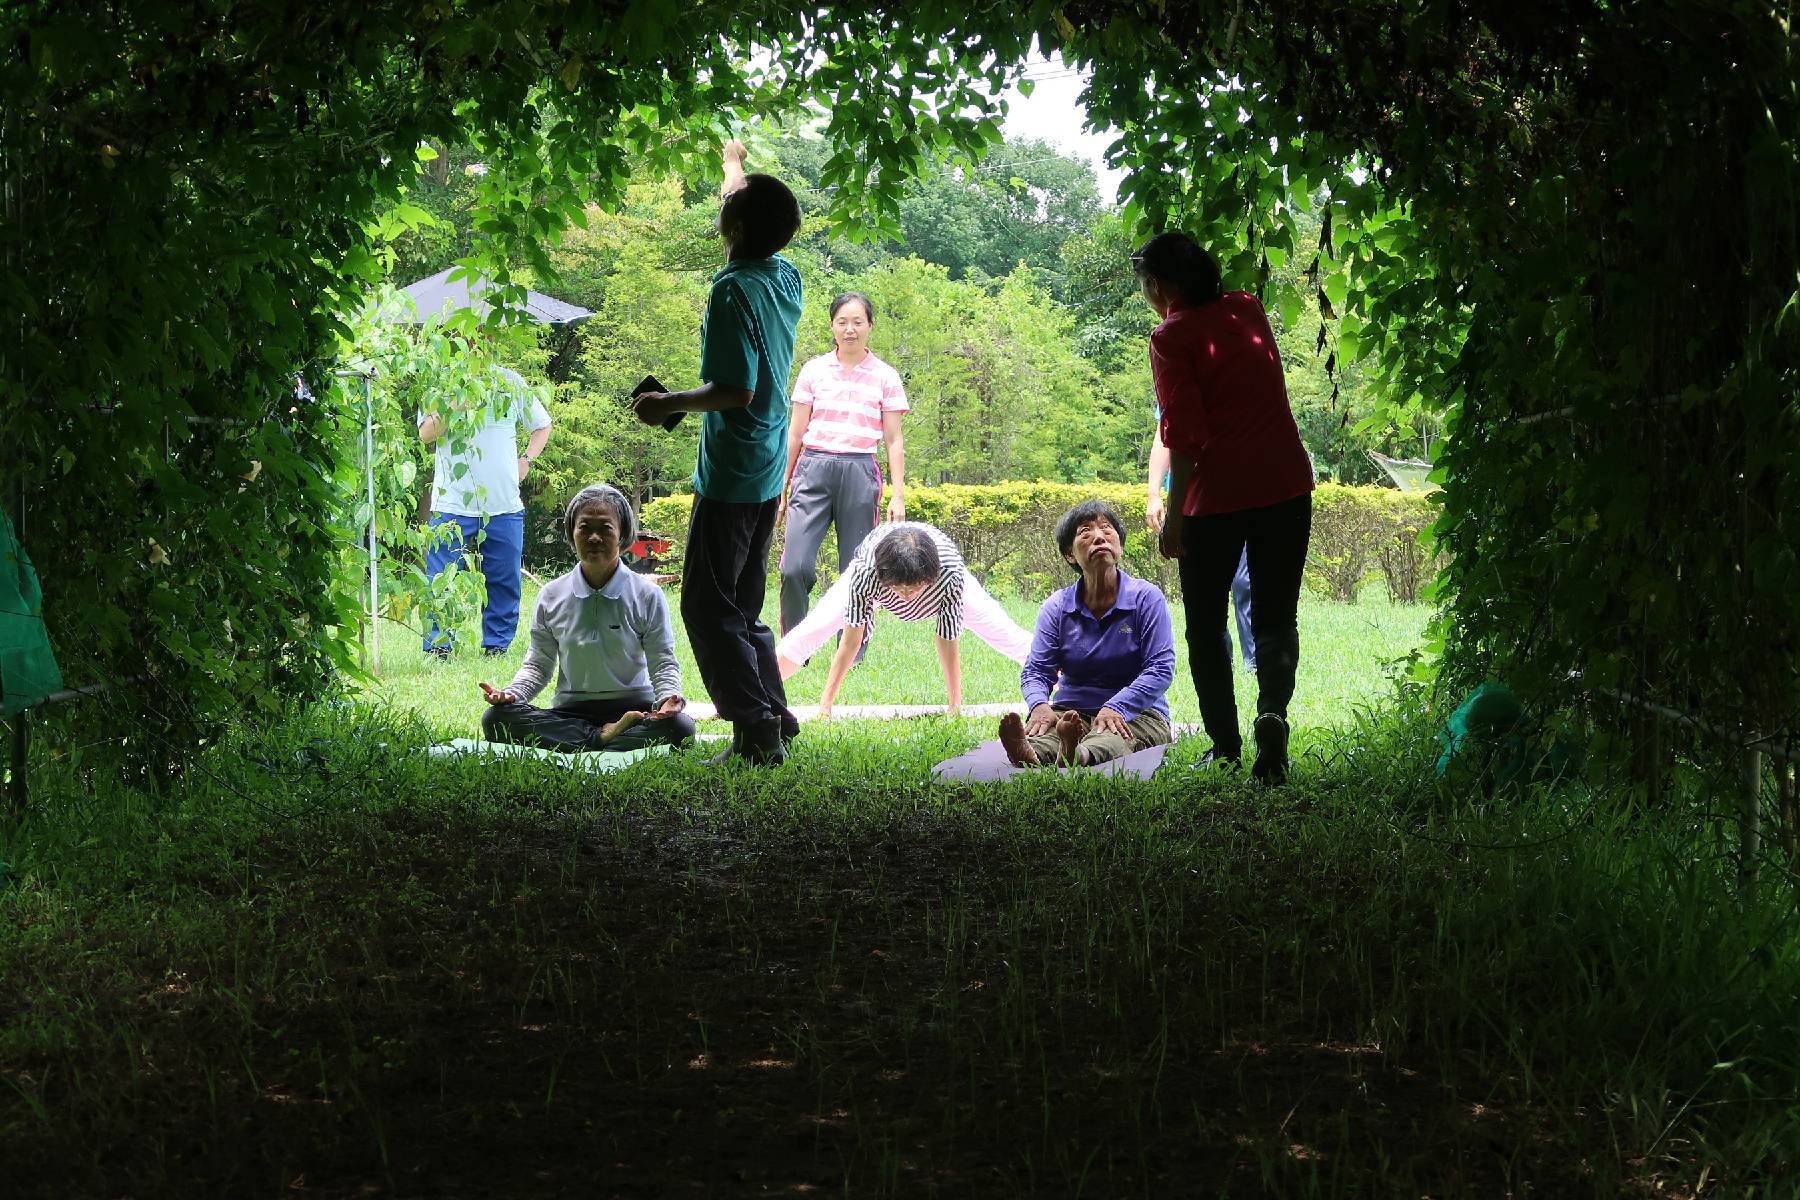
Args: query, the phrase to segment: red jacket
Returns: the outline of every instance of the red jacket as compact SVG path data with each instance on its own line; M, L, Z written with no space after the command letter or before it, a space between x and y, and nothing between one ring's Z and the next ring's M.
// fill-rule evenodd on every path
M1150 337L1151 366L1160 410L1162 438L1172 451L1192 459L1197 465L1180 511L1187 516L1200 516L1268 506L1312 491L1314 484L1312 467L1289 406L1281 360L1267 316L1256 297L1239 290L1198 306L1177 301Z

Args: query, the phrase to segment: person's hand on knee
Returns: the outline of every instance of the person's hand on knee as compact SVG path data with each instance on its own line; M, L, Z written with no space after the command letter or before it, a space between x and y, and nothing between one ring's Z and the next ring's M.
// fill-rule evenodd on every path
M1036 706L1026 718L1024 729L1026 736L1039 736L1051 733L1055 729L1059 715L1047 701Z
M496 689L484 681L478 684L487 703L495 706L499 706L518 702L517 696L510 691Z
M1092 724L1092 732L1104 732L1130 740L1132 736L1126 721L1119 713L1109 708L1102 708L1096 715Z

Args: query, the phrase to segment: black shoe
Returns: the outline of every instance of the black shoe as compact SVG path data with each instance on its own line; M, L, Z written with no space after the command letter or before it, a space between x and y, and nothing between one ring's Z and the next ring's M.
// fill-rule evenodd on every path
M734 742L734 752L737 757L759 765L778 765L786 761L787 756L783 738L783 723L780 717L770 717L759 721L747 723L737 727Z
M740 736L735 725L729 745L723 750L707 758L704 764L710 767L721 768L726 766L739 751Z
M1192 769L1201 770L1216 768L1230 770L1241 770L1241 751L1236 753L1227 753L1215 746L1208 749L1194 765Z
M434 661L440 663L449 663L451 659L451 646L445 645L431 648L424 651L427 661Z
M492 658L502 657L508 653L510 647L500 647L488 646L483 648L483 657Z
M1289 726L1285 718L1273 713L1263 713L1257 717L1253 727L1253 734L1258 752L1252 771L1252 777L1266 784L1283 784L1287 779Z

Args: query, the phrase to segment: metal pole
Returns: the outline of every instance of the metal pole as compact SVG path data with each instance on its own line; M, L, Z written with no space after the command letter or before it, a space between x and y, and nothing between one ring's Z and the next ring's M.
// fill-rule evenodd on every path
M12 730L10 764L10 791L14 816L23 817L27 803L28 710L22 710L16 715ZM0 128L6 136L0 138L0 153L4 153L4 208L9 221L16 223L21 219L20 182L13 172L17 161L10 145L15 120L10 106L0 117ZM15 517L15 535L23 547L26 537L26 472L22 446L16 441L12 464L17 473ZM22 396L25 391L23 357L20 353L16 378L10 381ZM22 353L26 329L26 315L21 307L17 328L18 346ZM9 265L22 270L16 251L9 258Z
M29 710L21 710L14 718L11 754L11 776L10 785L12 807L15 817L24 817L28 800L26 768L29 742Z
M1740 848L1739 878L1741 886L1750 887L1756 882L1759 867L1761 830L1762 754L1755 750L1747 749L1741 754L1742 784L1744 791L1739 830Z
M10 786L12 807L15 817L24 817L28 800L27 783L27 761L29 741L29 709L22 709L15 716L11 739ZM25 506L26 496L25 473L21 471L18 478L15 533L22 547L25 540Z
M369 576L369 665L371 670L378 673L380 669L379 644L379 613L378 546L375 498L375 463L372 371L364 374L365 408L365 473L369 513L368 536Z

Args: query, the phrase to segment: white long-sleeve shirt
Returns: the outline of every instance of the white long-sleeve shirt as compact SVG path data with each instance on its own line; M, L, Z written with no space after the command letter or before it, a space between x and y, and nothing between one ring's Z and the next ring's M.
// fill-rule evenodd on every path
M548 684L553 665L559 682L552 707L593 700L650 697L655 704L680 693L680 669L674 651L674 635L666 597L655 583L621 565L600 589L590 587L579 566L547 584L539 594L532 621L528 649L518 672L507 688L520 702L529 702Z

